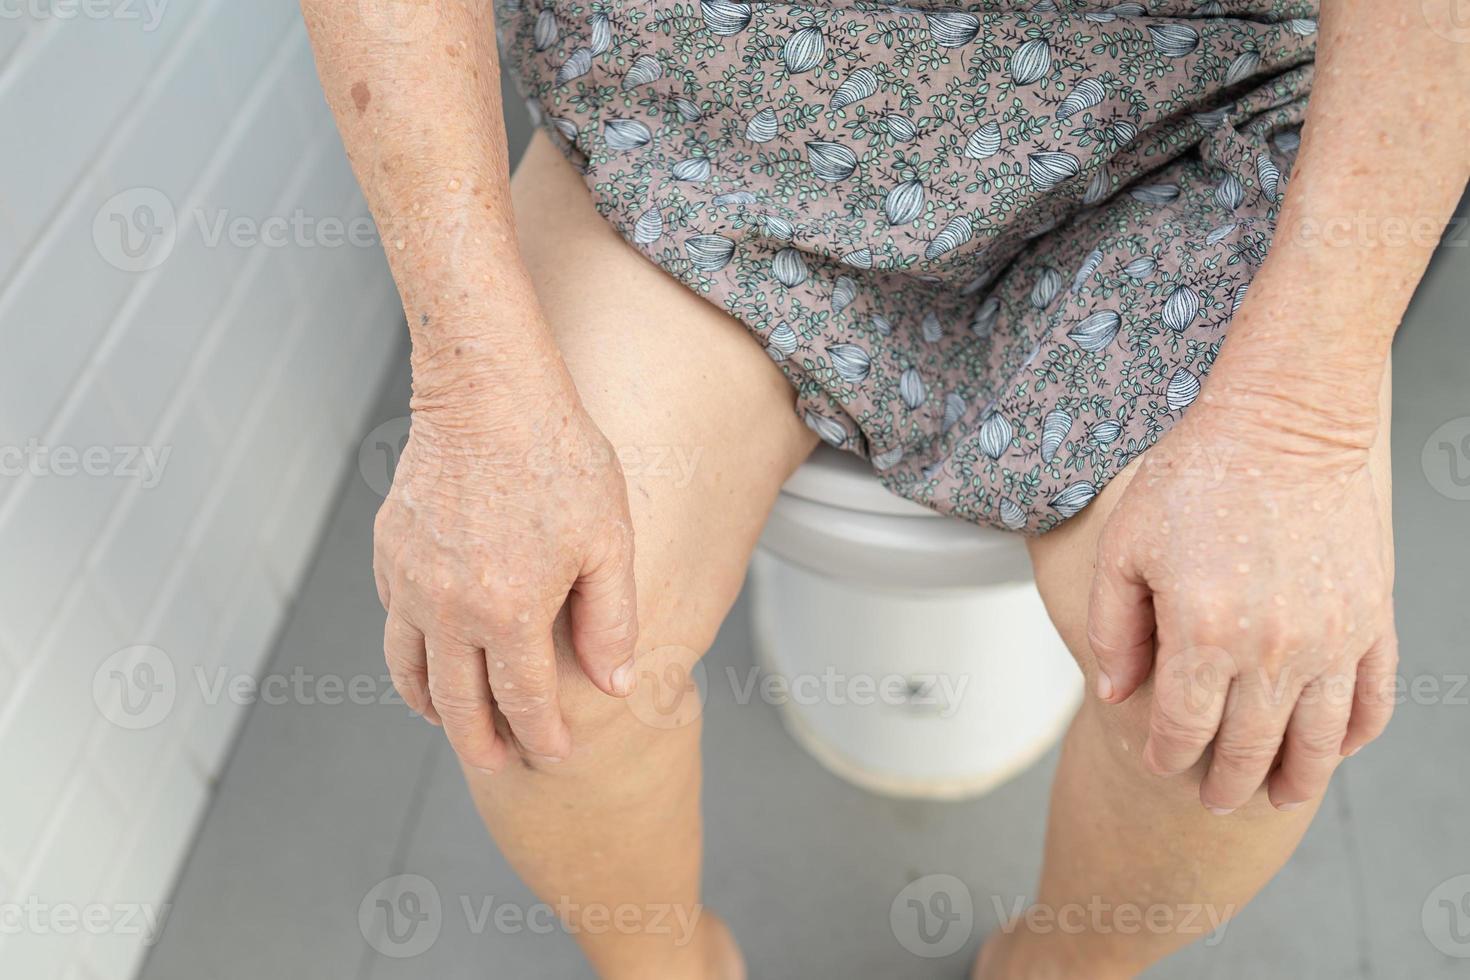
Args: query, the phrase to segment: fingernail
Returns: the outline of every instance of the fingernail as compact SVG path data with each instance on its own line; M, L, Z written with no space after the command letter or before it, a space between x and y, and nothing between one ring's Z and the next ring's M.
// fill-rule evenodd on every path
M634 678L633 659L631 657L614 670L611 676L611 681L614 691L620 695L626 696L632 692Z
M474 767L476 772L486 776L494 776L494 770L492 769L478 767Z
M1104 672L1100 671L1097 677L1096 686L1098 698L1106 701L1110 700L1113 694L1113 684L1109 676Z
M1345 755L1345 757L1351 757L1357 754L1361 750L1362 746L1359 746L1354 748Z
M1208 811L1214 815L1219 816L1224 816L1233 813L1235 809L1234 807L1207 807Z
M1303 805L1304 801L1299 801L1295 802L1277 804L1277 809L1281 811L1292 811L1298 809Z

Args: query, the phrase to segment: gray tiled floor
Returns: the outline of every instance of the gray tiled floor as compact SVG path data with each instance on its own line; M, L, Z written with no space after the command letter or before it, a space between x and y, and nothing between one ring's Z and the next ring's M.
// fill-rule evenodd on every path
M148 980L257 980L261 978L578 977L588 973L564 935L476 928L460 910L459 897L524 905L532 900L482 833L440 737L400 708L292 704L255 708L179 886L170 925L145 969ZM1459 914L1426 899L1441 881L1470 872L1469 689L1456 687L1466 671L1470 502L1451 499L1459 472L1430 434L1448 420L1470 415L1470 248L1444 249L1397 345L1394 435L1403 674L1433 679L1445 696L1402 706L1388 735L1343 769L1322 815L1291 865L1211 948L1194 947L1153 972L1165 978L1420 978L1466 976L1470 961L1443 956L1425 936L1470 932L1470 898ZM871 797L828 775L790 741L769 705L735 703L727 685L714 685L707 717L708 899L727 915L745 944L756 978L961 977L977 942L996 923L995 899L1005 906L1026 893L1036 876L1051 758L980 801L929 805ZM347 482L334 520L274 658L273 671L379 675L381 617L369 570L371 520L378 500L356 476ZM932 872L953 872L976 897L977 925L970 946L949 959L924 960L904 952L889 927L889 902L911 877ZM410 960L375 953L358 929L358 906L373 884L396 872L421 874L434 882L445 903L444 929L430 950ZM711 671L750 663L749 631L743 605L736 608L710 656ZM406 387L401 379L383 398L381 418L402 414Z

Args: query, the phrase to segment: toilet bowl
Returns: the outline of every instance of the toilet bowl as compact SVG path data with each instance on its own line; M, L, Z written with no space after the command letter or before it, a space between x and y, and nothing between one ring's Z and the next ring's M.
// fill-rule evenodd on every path
M1034 585L1022 537L940 516L883 489L864 460L822 445L782 488L751 564L752 612L757 661L766 675L761 691L776 704L791 735L831 771L870 791L896 796L952 799L980 795L1030 765L1057 741L1081 700L1083 679L1049 620Z

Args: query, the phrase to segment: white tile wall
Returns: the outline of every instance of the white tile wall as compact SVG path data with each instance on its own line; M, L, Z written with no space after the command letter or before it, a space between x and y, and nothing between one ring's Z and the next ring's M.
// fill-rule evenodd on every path
M0 15L0 129L13 152L0 153L0 555L0 765L0 901L25 912L25 927L0 934L0 977L117 980L134 976L148 946L143 917L164 915L167 895L246 708L201 688L200 677L258 675L311 552L340 476L355 454L372 397L401 339L401 312L380 250L308 240L275 246L213 237L223 220L305 217L346 221L365 212L320 94L294 0L168 0L156 25L128 18L147 4L13 5ZM174 230L172 248L153 269L129 269L114 216ZM164 460L156 484L132 473L67 474L64 451L91 448L110 463L144 450ZM68 924L89 909L106 920L100 930ZM39 471L16 471L14 462L52 454ZM136 204L165 204L146 216Z

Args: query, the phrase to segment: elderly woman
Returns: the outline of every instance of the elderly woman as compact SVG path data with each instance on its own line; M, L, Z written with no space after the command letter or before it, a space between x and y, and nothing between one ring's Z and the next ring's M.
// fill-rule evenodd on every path
M303 0L325 90L384 240L413 335L413 432L376 526L376 579L387 615L385 654L406 702L447 733L491 834L533 890L570 908L700 904L699 727L645 725L635 705L706 649L740 588L747 560L778 489L820 438L867 457L888 489L951 516L1026 533L1048 611L1095 692L1072 722L1056 777L1038 905L1202 904L1226 912L1242 907L1292 854L1336 766L1384 730L1396 661L1387 441L1390 338L1470 170L1470 32L1453 20L1455 1L1322 0L1263 0L1053 0L772 5L725 0L555 0L540 8L478 0ZM1028 931L1025 919L984 946L976 977L1130 977L1200 934L1112 928ZM603 978L742 977L742 956L720 919L706 912L688 938L663 930L577 930L585 954ZM496 40L542 129L509 179ZM619 454L657 445L701 454L691 481L619 468Z

